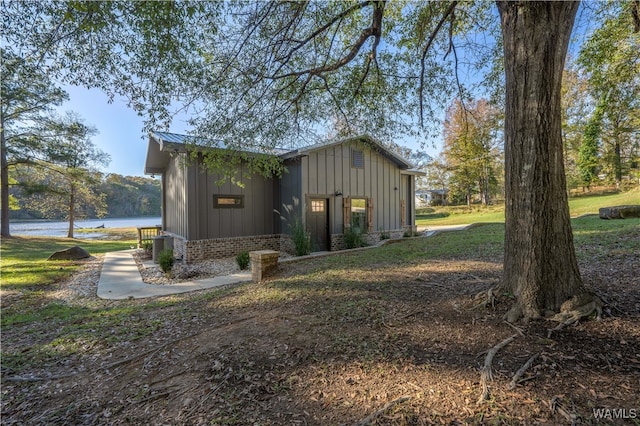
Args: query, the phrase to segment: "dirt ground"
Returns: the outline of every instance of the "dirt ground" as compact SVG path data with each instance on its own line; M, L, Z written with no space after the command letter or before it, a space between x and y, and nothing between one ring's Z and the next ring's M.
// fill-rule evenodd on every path
M501 260L478 253L474 258L433 260L398 263L391 259L363 268L357 262L357 254L344 254L341 268L327 268L324 260L297 262L282 267L277 276L262 284L248 284L215 291L170 297L157 301L100 302L93 295L75 293L72 304L89 306L107 316L110 308L128 308L133 313L110 333L97 329L98 340L83 339L86 349L70 351L70 356L48 358L30 372L2 370L2 425L24 424L303 425L380 424L388 425L475 424L640 424L640 259L614 253L605 258L580 265L585 282L605 297L607 304L602 321L591 320L548 334L554 323L540 321L516 327L501 321L509 303L500 302L494 307L474 309L474 295L492 287L501 277ZM2 335L4 351L29 353L35 345L61 338L60 326L43 324L37 330L12 327ZM490 348L512 335L515 339L497 352L493 360L493 380L488 382L488 400L477 403L482 392L480 371ZM68 282L59 284L55 290L64 293L79 282L92 283L101 264L95 260ZM513 389L510 384L514 374L534 354L536 358ZM121 328L143 327L142 338L123 337Z

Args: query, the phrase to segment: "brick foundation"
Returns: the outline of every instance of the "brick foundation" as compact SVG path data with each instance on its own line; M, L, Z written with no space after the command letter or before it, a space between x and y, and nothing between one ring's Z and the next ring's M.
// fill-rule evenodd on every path
M282 234L277 234L258 236L223 238L188 241L177 235L165 232L163 235L173 236L173 244L174 256L186 263L191 263L211 259L230 257L234 257L242 251L248 251L273 250L295 255L295 247L290 235ZM337 251L346 249L343 234L332 234L330 251ZM381 232L373 232L362 235L369 246L374 245L381 241ZM384 232L391 238L401 238L411 227Z
M178 236L174 235L174 255L185 263L191 263L209 259L233 257L243 251L268 250L280 250L282 237L278 234L272 235L224 238L188 241Z
M346 245L344 241L344 234L331 234L331 246L330 251L336 251L343 250L347 249ZM373 245L377 244L381 241L382 231L377 232L373 232L364 234L363 238L367 245ZM392 239L402 238L405 234L405 232L410 231L412 227L405 227L407 228L383 232L386 234Z

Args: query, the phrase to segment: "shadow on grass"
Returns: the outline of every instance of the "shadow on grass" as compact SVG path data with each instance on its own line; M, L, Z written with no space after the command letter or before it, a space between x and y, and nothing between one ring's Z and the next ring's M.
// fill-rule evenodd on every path
M496 357L496 380L490 384L491 399L485 404L477 406L479 371L486 350L515 331L499 319L506 306L497 306L495 310L470 310L464 305L474 293L489 288L499 275L503 225L489 225L458 233L444 233L430 238L406 240L386 247L293 264L272 280L259 284L249 284L188 296L177 296L143 304L131 301L113 302L94 308L54 307L10 328L4 348L14 374L51 374L71 368L92 373L55 382L55 394L34 401L32 406L7 403L6 412L13 421L25 420L36 413L50 413L42 421L81 418L91 414L96 422L167 423L167 412L175 422L194 412L211 424L340 424L357 422L404 394L412 397L379 418L382 424L460 423L477 424L517 424L541 422L557 424L565 419L551 413L544 402L559 394L575 413L589 419L591 407L615 403L630 404L635 395L624 387L638 384L633 354L640 353L636 319L606 319L603 326L588 325L564 330L546 339L546 323L535 323ZM506 390L506 381L534 351L542 353L529 380L514 391ZM104 355L114 356L108 361L133 360L109 370L107 387L96 381L92 367L100 366ZM33 343L28 351L41 356L24 359L19 333L34 333ZM47 410L64 405L66 413L58 414ZM196 403L185 408L185 392ZM29 395L26 388L12 389L17 395ZM625 352L619 349L624 338Z

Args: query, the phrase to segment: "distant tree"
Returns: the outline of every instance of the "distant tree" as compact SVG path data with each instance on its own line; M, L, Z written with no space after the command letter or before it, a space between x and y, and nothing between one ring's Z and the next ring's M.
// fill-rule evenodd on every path
M424 184L427 190L440 190L445 192L444 196L446 201L450 177L450 172L441 153L437 158L432 158L432 160L426 164L425 169L426 175L424 179Z
M592 119L600 121L599 138L600 148L601 168L610 181L620 185L624 175L628 173L631 166L637 166L640 142L640 65L640 33L636 28L636 19L640 13L640 2L632 0L613 2L615 6L612 10L609 4L599 5L606 17L602 26L595 30L580 50L578 62L588 77L592 96L597 99L602 111Z
M108 174L101 185L101 190L105 195L105 201L108 207L107 214L110 217L156 216L161 214L161 196L160 181L155 179L140 177L123 176L116 174Z
M469 206L474 194L480 194L481 202L486 205L490 203L491 195L497 189L497 179L496 172L497 160L500 156L501 140L499 136L500 123L498 111L485 100L481 100L464 103L459 100L455 101L448 110L444 124L444 133L443 156L450 171L449 188L451 196L455 198L460 194Z
M601 102L596 108L585 127L584 134L579 149L577 167L579 173L581 185L589 189L592 183L597 180L598 176L599 162L598 154L599 150L599 140L601 136L601 131L603 116L603 103Z
M0 177L0 203L1 207L0 218L0 234L4 237L10 236L9 221L10 198L9 193L9 169L19 164L28 164L41 154L42 147L42 140L39 135L48 121L49 114L54 106L59 105L68 98L66 92L52 84L49 76L35 63L26 60L3 48L0 50L2 58L0 62L1 71L0 114L0 156L1 160Z
M567 185L568 189L574 189L582 186L582 178L578 168L579 156L579 152L583 142L583 138L587 122L593 110L593 99L591 95L589 83L586 77L574 63L565 69L563 77L562 96L563 125L562 123L563 135L564 153L565 171L567 178Z
M25 185L25 191L30 194L38 194L38 197L32 197L30 207L55 217L64 211L64 218L69 221L68 238L74 238L74 225L77 218L82 217L92 210L100 216L105 213L104 197L97 190L101 175L96 173L95 166L108 165L109 155L95 148L90 138L97 133L95 129L82 123L78 116L68 112L65 117L49 122L48 133L41 156L29 169L33 178Z

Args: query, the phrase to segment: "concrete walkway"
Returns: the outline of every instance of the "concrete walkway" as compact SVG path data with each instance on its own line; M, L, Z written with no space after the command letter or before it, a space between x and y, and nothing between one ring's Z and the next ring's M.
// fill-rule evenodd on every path
M218 287L233 284L252 281L251 272L241 273L205 279L165 285L148 284L144 283L133 256L134 250L123 251L106 253L98 285L97 294L99 298L115 300L146 298L176 294ZM474 224L419 227L418 231L423 232L426 237L439 232L465 230ZM324 252L280 261L282 263L286 263L310 258L328 256L337 254L340 252ZM367 250L379 245L350 250ZM384 240L380 245L386 244L390 240Z
M190 281L168 285L157 285L144 283L133 256L134 250L123 251L106 253L98 285L97 296L103 299L119 300L132 298L136 299L170 295L218 287L226 285L251 281L251 272L241 273L199 280Z
M447 225L425 226L418 226L417 229L418 232L424 232L426 236L430 236L440 232L454 231L465 230L474 225L475 224L462 224L458 225Z

